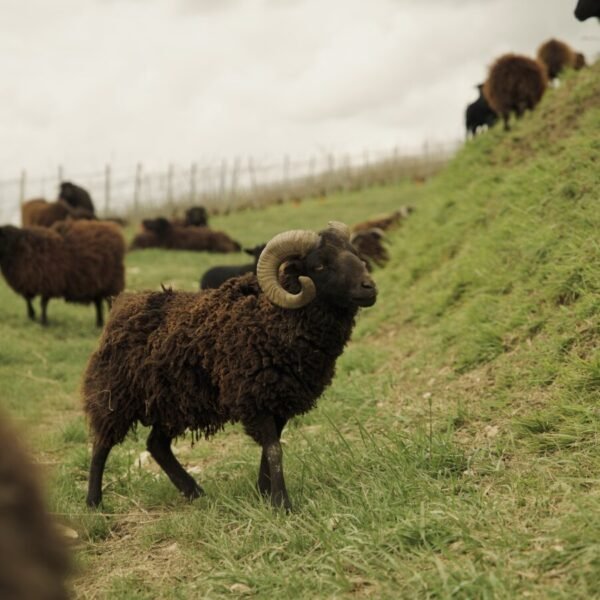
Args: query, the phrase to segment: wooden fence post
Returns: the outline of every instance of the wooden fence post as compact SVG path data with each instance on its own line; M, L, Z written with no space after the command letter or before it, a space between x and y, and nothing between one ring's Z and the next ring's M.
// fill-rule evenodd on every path
M227 170L227 163L226 159L222 159L220 174L219 191L219 202L222 203L225 197L226 192Z
M196 190L197 180L197 163L193 162L190 167L190 196L189 200L190 204L194 204L196 200L196 196L197 192Z
M109 211L110 207L111 193L111 168L110 164L105 164L105 190L104 188L105 203L104 209L105 215L103 216L108 216Z
M133 198L134 206L134 212L137 216L139 209L139 205L141 196L142 176L142 164L138 163L136 166L134 184L134 200Z
M168 166L167 175L166 196L167 194L166 200L168 205L173 209L173 199L174 201L173 192L173 185L174 171L174 167L171 162Z
M25 169L24 168L21 172L20 178L19 191L19 202L21 206L24 202L25 200L26 188L27 174Z

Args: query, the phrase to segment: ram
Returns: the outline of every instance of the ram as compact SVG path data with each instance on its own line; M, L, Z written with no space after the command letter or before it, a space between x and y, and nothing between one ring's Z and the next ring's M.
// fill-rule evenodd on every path
M276 507L291 508L282 467L281 433L288 419L311 410L334 376L335 364L350 337L359 308L375 304L377 289L351 242L349 229L341 223L333 223L323 232L290 231L274 236L261 254L256 275L250 274L230 280L217 289L199 293L169 291L126 293L117 298L97 350L91 356L84 375L83 400L93 439L87 505L96 507L102 500L102 477L109 452L139 423L152 428L147 441L148 450L181 493L190 500L204 492L173 455L170 441L187 430L209 437L229 422L241 422L245 430L262 448L257 487Z

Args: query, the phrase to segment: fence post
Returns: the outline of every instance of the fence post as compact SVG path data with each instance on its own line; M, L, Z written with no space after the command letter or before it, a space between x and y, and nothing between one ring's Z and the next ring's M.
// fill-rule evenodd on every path
M142 173L142 164L138 163L136 166L134 184L134 211L137 216L139 209L139 204L141 195Z
M223 203L225 196L226 191L227 169L227 163L226 159L222 159L220 174L219 193L219 203Z
M19 200L21 206L25 200L27 175L25 170L24 168L21 172L20 178L19 191Z
M105 168L105 191L104 189L105 195L105 205L104 210L105 214L104 216L108 215L110 207L111 193L111 165L106 163Z
M233 166L232 170L230 187L228 207L232 208L235 202L236 198L237 187L241 162L240 157L235 157Z
M190 167L190 204L194 204L196 200L196 194L197 172L197 163L193 162Z
M173 208L173 187L174 167L172 163L168 164L167 177L167 181L166 192L167 196L166 200L171 209Z

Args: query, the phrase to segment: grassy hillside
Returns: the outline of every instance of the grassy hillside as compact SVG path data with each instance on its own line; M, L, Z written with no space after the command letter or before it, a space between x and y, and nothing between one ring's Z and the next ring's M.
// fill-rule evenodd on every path
M322 228L330 218L352 222L409 203L417 208L405 225L390 236L391 264L374 274L381 291L377 305L361 313L352 342L338 363L337 378L312 413L291 423L284 433L286 475L294 512L287 516L273 512L253 491L260 451L234 426L207 442L177 441L178 456L202 483L208 495L190 505L182 500L163 474L143 456L145 433L143 429L112 453L107 466L103 513L84 508L89 449L77 392L84 364L97 342L92 308L50 302L48 330L26 321L24 303L0 282L0 400L20 424L39 461L46 466L53 510L78 533L75 592L79 598L314 597L371 596L378 598L587 598L598 596L600 558L600 70L600 65L570 75L508 134L498 128L469 143L445 171L425 185L402 184L219 217L214 223L250 246L286 228ZM129 289L141 289L169 282L179 289L195 289L201 271L225 257L143 250L127 256Z

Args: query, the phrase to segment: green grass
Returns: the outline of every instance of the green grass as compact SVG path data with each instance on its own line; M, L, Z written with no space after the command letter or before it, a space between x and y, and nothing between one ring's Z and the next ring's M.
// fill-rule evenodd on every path
M353 222L407 203L417 207L410 219L390 237L391 264L374 274L381 292L376 306L361 313L351 343L340 360L335 381L311 413L290 423L283 436L288 487L295 509L290 516L272 511L253 490L260 451L234 426L207 442L177 441L178 456L203 484L208 495L192 504L185 503L160 471L143 457L145 431L141 428L110 456L105 479L105 502L101 513L84 508L89 451L78 392L83 367L97 340L92 308L50 302L48 330L25 320L25 303L0 283L0 381L3 404L22 426L38 460L47 466L51 509L79 533L74 591L79 598L314 597L437 598L600 598L600 236L600 106L600 64L565 78L559 89L549 91L539 108L506 134L498 128L471 142L439 176L422 186L406 183L217 217L213 224L250 246L286 229L323 227L330 218ZM194 290L202 270L232 257L142 250L127 255L129 289L158 288L161 283Z

